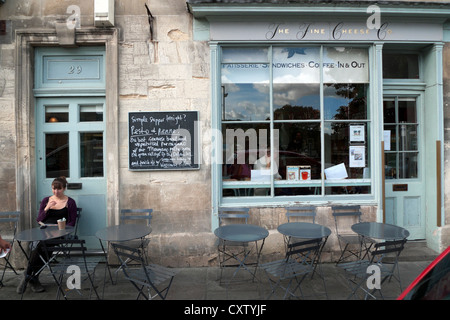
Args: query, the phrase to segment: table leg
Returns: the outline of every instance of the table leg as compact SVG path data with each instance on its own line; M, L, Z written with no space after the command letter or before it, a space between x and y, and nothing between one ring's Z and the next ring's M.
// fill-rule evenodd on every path
M364 260L369 254L371 247L372 249L373 242L371 241L367 241L365 236L361 235L360 236L361 240L360 249L359 259ZM364 253L364 254L361 258L362 253ZM364 246L364 250L363 248Z
M233 253L226 252L225 245L221 251L228 259L223 259L222 264L232 258L238 262L237 267L234 272L231 278L228 282L227 286L230 284L238 272L241 268L249 272L252 277L252 281L255 281L255 278L259 283L259 280L256 275L259 263L262 250L264 245L265 239L263 239L261 244L259 247L257 241L255 241L256 255L256 262L254 263L255 267L254 271L249 269L249 264L246 264L246 262L253 250L250 247L248 250L244 247L242 251L238 252L237 254ZM240 255L243 255L243 257L239 258ZM228 265L231 266L236 266L234 265Z
M23 253L27 260L27 266L25 269L24 273L25 281L25 285L22 291L21 296L21 300L23 299L24 291L25 293L28 284L32 279L36 277L47 267L49 267L49 263L56 257L50 257L48 261L45 260L39 252L39 258L42 260L43 264L41 268L36 272L34 274L28 275L26 274L28 270L32 265L31 264L31 253L37 248L37 244L35 248L34 245L35 242L31 242L30 249L30 255L27 254L21 243L21 241L17 240L19 246L22 252Z
M35 277L40 274L40 272L44 269L46 264L44 259L42 258L40 254L39 253L39 257L44 261L44 266L43 266L33 275L28 275L27 272L28 270L31 266L31 254L35 248L33 247L34 243L35 242L31 242L30 247L30 255L27 254L21 243L21 241L17 240L19 246L22 252L26 258L27 260L27 267L26 267L24 272L25 284L21 294L21 301L23 298L24 292L25 292L29 282Z
M107 252L104 247L102 242L103 241L99 239L100 244L105 257L105 266L104 277L104 281L102 297L104 297L104 293L106 284L106 274L108 271L112 286L114 283L110 269L109 263L108 260ZM108 243L108 249L109 247L109 241Z

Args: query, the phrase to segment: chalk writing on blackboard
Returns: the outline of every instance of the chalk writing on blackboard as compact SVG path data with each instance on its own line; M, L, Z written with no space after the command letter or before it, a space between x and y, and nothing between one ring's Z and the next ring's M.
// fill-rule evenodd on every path
M196 160L195 153L197 150L198 137L197 133L198 111L176 111L172 112L130 112L128 121L129 137L129 170L178 170L199 169L199 165Z

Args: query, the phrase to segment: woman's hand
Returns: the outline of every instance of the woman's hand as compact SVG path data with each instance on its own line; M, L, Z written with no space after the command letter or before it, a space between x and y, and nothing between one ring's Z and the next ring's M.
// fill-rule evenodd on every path
M54 200L50 200L47 204L47 205L44 210L46 212L51 208L57 204L58 203Z

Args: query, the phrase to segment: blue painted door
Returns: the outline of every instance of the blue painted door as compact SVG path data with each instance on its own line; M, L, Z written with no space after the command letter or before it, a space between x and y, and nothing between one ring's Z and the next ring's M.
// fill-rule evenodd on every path
M425 238L425 200L426 180L424 166L425 159L423 142L424 143L422 100L420 95L410 96L400 95L384 96L384 122L385 144L385 206L386 222L406 228L410 233L409 240Z
M37 195L39 200L51 194L51 183L55 177L65 176L68 182L68 187L65 194L75 199L77 206L82 208L82 213L78 228L78 235L88 242L88 247L92 249L98 249L99 244L95 236L96 231L106 226L106 185L104 159L105 142L104 131L105 133L104 119L105 99L96 97L53 97L36 99L36 123Z

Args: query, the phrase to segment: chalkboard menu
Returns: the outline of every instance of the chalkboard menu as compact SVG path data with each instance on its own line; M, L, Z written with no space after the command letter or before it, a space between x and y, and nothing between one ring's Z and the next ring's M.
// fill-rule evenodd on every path
M173 112L130 112L128 121L129 133L129 170L182 170L199 169L199 162L196 156L196 151L198 154L198 136L197 131L198 115L198 111L177 111Z

